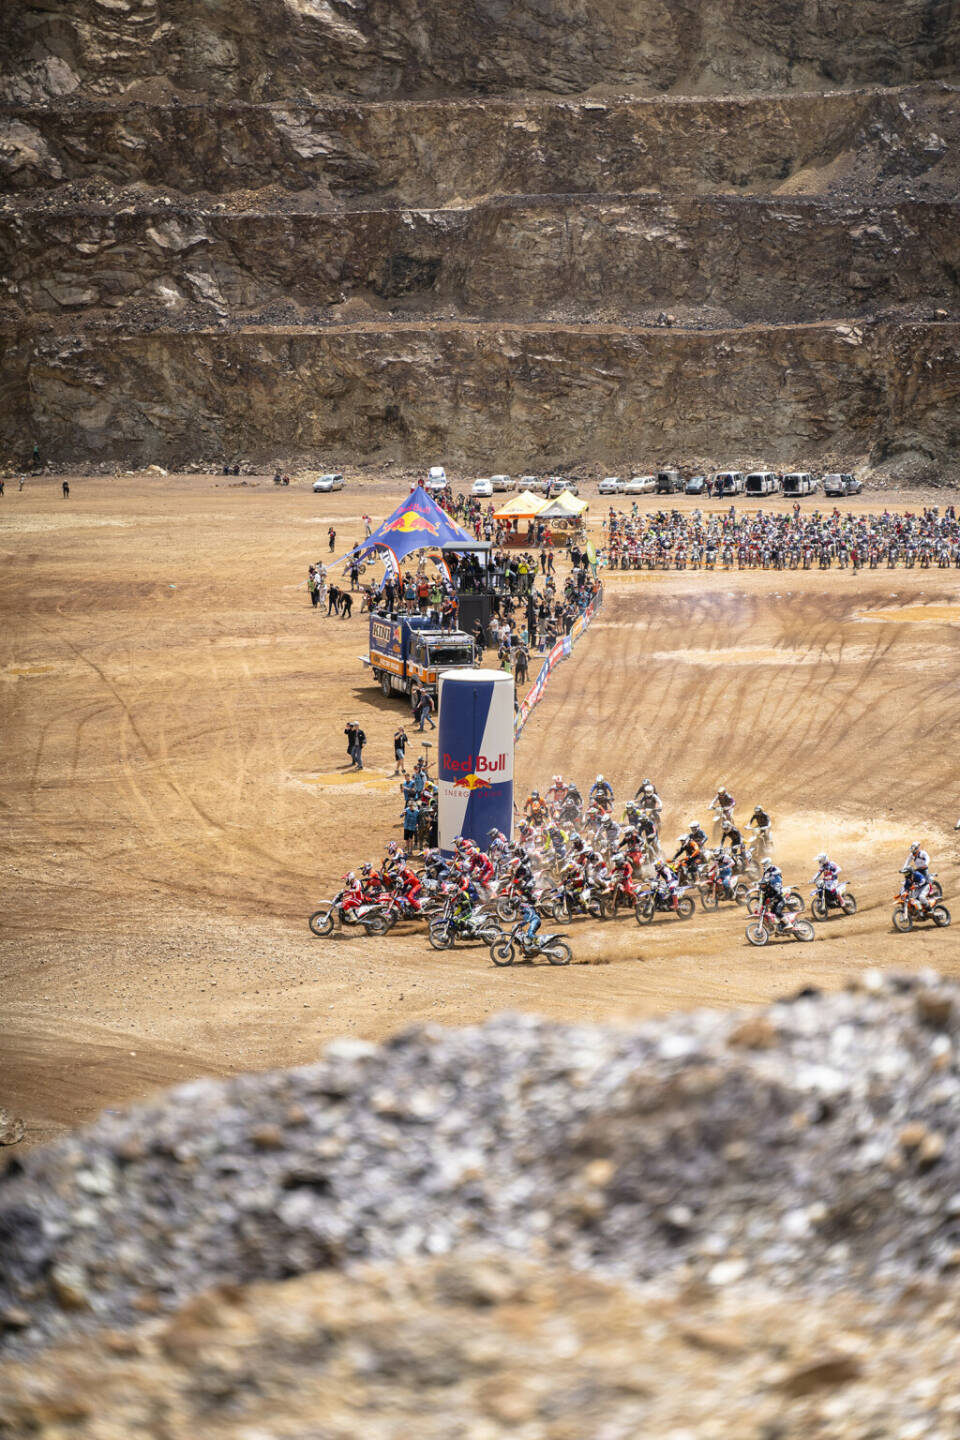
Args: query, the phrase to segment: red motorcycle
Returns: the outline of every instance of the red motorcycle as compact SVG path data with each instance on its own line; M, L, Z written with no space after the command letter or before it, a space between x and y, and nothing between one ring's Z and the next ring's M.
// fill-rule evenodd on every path
M309 917L308 924L312 933L319 937L330 936L336 928L354 927L363 928L368 934L377 935L385 934L389 926L381 911L379 904L374 901L357 902L348 896L347 891L342 890L330 901L326 902Z

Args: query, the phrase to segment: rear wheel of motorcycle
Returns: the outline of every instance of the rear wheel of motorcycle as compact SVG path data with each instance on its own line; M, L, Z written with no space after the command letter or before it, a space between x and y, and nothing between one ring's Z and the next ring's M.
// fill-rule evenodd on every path
M796 892L792 892L785 902L785 909L790 912L796 914L802 913L805 907L805 903L802 896Z
M892 919L894 927L899 933L906 933L912 930L913 924L912 918L908 911L902 906L899 906L894 910Z
M791 933L799 940L803 942L813 941L815 938L815 931L813 925L806 919L797 919L791 928Z
M825 921L827 918L827 909L826 902L819 896L815 896L811 903L811 915L816 920L821 920Z
M499 918L507 922L511 922L517 919L518 911L518 906L516 900L510 897L499 897L496 903L496 912Z
M445 924L443 925L431 926L428 932L428 941L432 948L439 950L445 950L453 948L455 941L453 927Z
M496 966L508 966L513 964L515 956L514 944L508 937L504 937L490 946L491 959Z
M701 887L700 894L702 908L706 911L717 911L719 902L716 887L712 885Z
M502 937L502 933L497 926L491 923L477 932L478 938L488 947L494 944Z
M681 896L678 900L676 912L679 919L684 920L689 919L694 913L695 906L692 898L688 896Z
M332 906L319 910L309 917L308 924L312 933L320 937L328 936L334 930L335 918Z
M571 963L572 957L572 950L564 941L554 941L543 947L541 953L545 955L552 965L566 965Z
M759 922L750 923L746 928L746 938L751 945L758 946L766 945L769 938L769 933L764 925Z
M649 899L637 902L635 913L638 924L647 924L651 923L654 917L654 904L652 900Z
M377 914L363 922L368 935L381 936L387 933L389 926L386 916L382 914Z
M947 907L941 904L938 904L933 907L931 914L935 924L940 927L945 927L950 925L951 921L951 916Z
M734 900L739 906L747 906L748 888L743 882L738 882L734 888Z
M929 890L931 897L938 899L942 898L943 893L942 886L938 880L930 881Z
M848 916L854 916L857 912L857 903L855 898L852 894L848 893L843 896L842 905L843 913Z

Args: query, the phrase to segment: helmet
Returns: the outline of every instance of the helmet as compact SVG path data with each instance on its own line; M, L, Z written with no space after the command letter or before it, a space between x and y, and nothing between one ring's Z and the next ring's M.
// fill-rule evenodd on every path
M454 838L454 850L461 851L466 848L467 843L462 835L459 835Z
M395 856L400 853L400 847L397 841L391 840L388 844L387 849L387 853L392 856Z
M562 784L562 776L558 774L552 777L553 783L556 784Z
M828 857L825 853L822 852L816 856L816 862L820 865L824 864L827 861Z
M604 783L604 776L601 774L597 774L595 783Z
M763 857L761 861L761 865L764 869L773 868L774 863L769 855L768 857Z
M642 788L643 788L644 793L652 794L654 791L654 787L650 781L645 781Z
M572 847L575 851L580 852L584 849L584 841L580 835L575 835L571 843Z
M357 875L352 871L346 874L343 878L345 883L348 885L355 885L357 882Z
M367 863L362 864L360 873L365 877L369 876L372 872L372 866L368 861ZM431 852L427 852L427 856L433 853Z
M910 853L915 854L919 852L922 848L919 842L912 842L910 849Z
M678 846L686 844L689 839L689 834L683 834L678 837L676 842Z

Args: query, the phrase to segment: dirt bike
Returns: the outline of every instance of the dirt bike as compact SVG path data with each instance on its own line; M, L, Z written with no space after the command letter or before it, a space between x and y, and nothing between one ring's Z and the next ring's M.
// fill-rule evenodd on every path
M901 933L909 932L915 923L931 920L938 927L950 926L951 918L949 910L934 897L923 902L917 897L906 892L899 892L895 897L897 904L892 917L894 928Z
M674 897L657 889L641 892L638 898L635 909L637 924L647 924L652 922L656 913L661 912L675 915L677 919L686 920L693 915L695 907L693 899L681 890L676 893L676 902L674 906Z
M449 905L440 914L431 919L427 939L432 948L442 950L454 948L457 941L478 941L489 946L501 937L502 932L496 920L479 909L466 916L457 916Z
M525 887L519 885L511 879L506 881L495 902L495 909L497 917L501 920L508 922L516 920L520 910L520 905L527 900L527 893ZM548 886L546 890L542 890L539 894L535 894L532 902L535 908L541 909L541 903L547 894L552 893L552 887Z
M783 886L782 893L785 904L785 908L789 913L796 914L802 913L805 908L805 902L798 890L790 886ZM747 891L746 902L748 913L755 916L760 913L760 885L755 885Z
M384 918L386 930L391 929L400 920L410 919L419 920L427 917L429 913L422 908L416 908L398 891L382 895L377 904L378 911Z
M842 882L832 892L820 884L810 891L811 898L811 915L816 920L827 920L830 910L840 910L842 914L851 916L857 913L857 903L853 894L847 891L846 882Z
M785 915L781 926L772 910L765 908L760 915L749 923L746 928L746 938L751 945L758 946L766 945L769 939L782 937L807 942L815 940L815 930L810 921L792 914Z
M325 903L309 917L308 924L312 933L320 938L331 935L338 926L342 928L351 926L363 928L368 934L379 935L385 934L389 926L378 903L370 902L348 908L344 908L345 891L341 891L330 901Z
M518 950L522 960L533 960L543 955L552 965L568 965L572 959L572 951L563 936L554 934L536 935L531 939L527 938L525 922L519 921L508 934L500 937L490 945L490 952L493 963L501 967L514 964Z
M559 886L551 892L545 892L538 903L538 909L544 917L568 922L579 914L596 919L604 919L606 912L606 902L604 897L589 893L585 899L583 892L573 892L563 886Z
M734 880L731 894L715 873L708 872L706 878L700 881L698 888L702 906L705 911L717 911L720 901L733 901L739 905L746 905L749 892L746 883L742 880Z

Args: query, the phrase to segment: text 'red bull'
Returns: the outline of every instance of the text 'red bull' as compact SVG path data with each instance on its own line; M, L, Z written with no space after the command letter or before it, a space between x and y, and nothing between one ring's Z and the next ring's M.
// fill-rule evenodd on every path
M442 772L452 772L467 775L473 772L480 776L487 774L505 773L507 765L507 753L502 753L495 757L491 758L481 755L475 756L468 756L465 760L459 761L452 758L448 753L444 753L442 763Z

